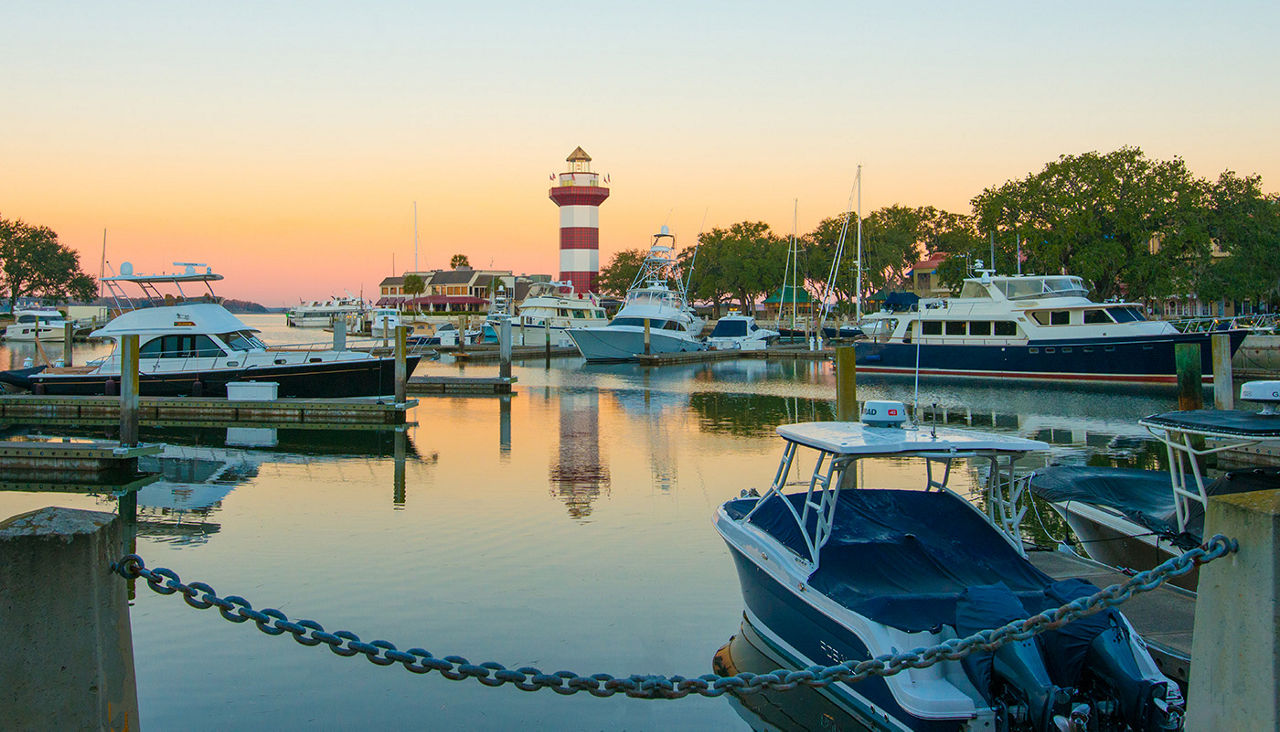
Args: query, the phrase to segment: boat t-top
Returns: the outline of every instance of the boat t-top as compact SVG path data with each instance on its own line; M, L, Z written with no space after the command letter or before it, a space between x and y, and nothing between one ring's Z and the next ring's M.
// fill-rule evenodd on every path
M266 381L278 383L278 396L312 398L378 396L394 393L395 359L352 350L334 350L331 345L270 347L258 338L258 330L247 325L221 305L210 284L223 278L201 263L175 263L184 269L176 274L136 275L129 263L124 263L118 276L102 278L114 297L119 315L90 335L113 340L112 354L81 366L44 367L0 374L6 382L48 395L104 395L118 392L121 375L121 339L127 335L139 335L139 390L143 396L225 396L227 382ZM189 299L181 287L195 283L204 284L207 293ZM122 288L126 283L139 287L143 299L130 298ZM179 295L161 295L158 285L175 285ZM407 368L411 374L420 357L410 355Z
M776 431L786 444L774 480L762 497L750 490L720 506L714 521L736 564L749 623L787 664L799 668L823 667L931 646L1015 621L1098 591L1081 579L1055 580L1030 562L1019 537L1009 533L1008 498L1017 458L1049 448L1045 443L1011 436L948 428L923 429L903 424L905 409L899 402L867 402L861 423L824 422L781 425ZM1121 612L1111 609L1038 636L1034 641L1008 644L990 654L827 687L825 692L871 728L938 730L1178 729L1184 704L1178 686L1159 670L1144 643ZM864 461L881 458L925 464L923 490L860 487L857 474ZM986 476L986 514L955 492L948 482L971 459ZM814 467L798 492L786 493L793 470L801 461Z
M695 315L687 300L685 285L680 277L674 254L675 240L665 224L656 235L639 271L628 290L624 304L609 324L568 328L568 334L586 361L625 361L646 353L646 331L648 331L648 354L658 354L706 350L706 344L699 339L704 323L703 319Z
M1091 301L1081 277L1066 275L1022 275L998 276L978 264L978 275L965 279L957 298L919 300L909 311L885 310L868 316L858 325L869 338L856 344L857 366L860 372L870 372L951 376L1123 382L1174 383L1176 379L1174 348L1181 343L1201 344L1202 372L1209 381L1212 373L1209 333L1182 333L1167 322L1146 320L1141 303ZM1237 349L1248 331L1230 330L1231 353Z

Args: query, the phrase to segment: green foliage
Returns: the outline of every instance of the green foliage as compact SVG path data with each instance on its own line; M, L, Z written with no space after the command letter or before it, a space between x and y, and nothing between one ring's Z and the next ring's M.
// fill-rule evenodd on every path
M784 275L787 247L786 242L772 233L769 226L762 222L743 221L726 228L716 228L702 234L697 247L696 263L693 259L695 247L687 247L678 254L682 269L687 276L693 266L689 286L691 300L711 301L718 311L721 304L735 298L744 313L751 313L757 300L780 285Z
M409 274L404 278L403 287L404 293L411 296L417 296L422 294L425 290L426 285L424 280L419 274Z
M466 266L470 266L468 257L464 254L454 254L450 261L450 268L455 270Z
M1210 263L1202 270L1199 293L1203 299L1269 300L1275 297L1280 279L1280 196L1262 193L1261 178L1255 175L1241 177L1232 171L1225 171L1208 190L1207 228L1210 236L1225 256L1211 257Z
M1001 271L1013 271L1004 267L1010 247L1019 237L1023 240L1024 272L1069 273L1083 277L1100 300L1122 295L1131 300L1194 291L1196 273L1204 270L1209 260L1210 248L1205 212L1206 183L1192 176L1181 159L1158 161L1148 159L1138 147L1125 147L1107 154L1092 152L1074 156L1065 155L1026 178L984 190L972 200L979 231L996 233L1003 256L997 257Z
M7 292L10 309L14 308L19 297L34 295L49 300L76 299L88 300L96 295L96 284L94 279L80 270L79 257L77 253L58 242L56 233L46 227L29 225L20 220L7 220L0 217L0 291Z
M639 272L647 251L643 249L636 248L621 251L615 254L607 265L599 271L596 284L601 293L618 297L623 297Z

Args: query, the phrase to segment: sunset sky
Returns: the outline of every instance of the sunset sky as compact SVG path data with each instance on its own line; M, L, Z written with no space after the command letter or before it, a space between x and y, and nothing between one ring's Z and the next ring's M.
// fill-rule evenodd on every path
M1060 154L1138 145L1152 158L1183 157L1196 174L1212 178L1225 169L1262 174L1266 190L1280 188L1280 56L1274 49L1280 4L1269 2L886 3L618 2L571 3L74 3L6 3L0 24L0 216L52 227L96 277L105 227L108 261L146 271L172 270L171 261L207 262L226 277L219 294L277 305L349 291L373 296L383 276L413 267L412 202L419 211L419 269L447 266L453 253L466 253L474 266L557 274L557 208L547 197L548 177L579 144L611 178L612 197L600 209L601 262L620 249L641 246L666 221L684 244L694 241L706 211L706 228L757 218L788 234L797 198L801 233L844 209L858 163L864 166L863 211L894 203L969 211L968 200L983 188L1037 170Z

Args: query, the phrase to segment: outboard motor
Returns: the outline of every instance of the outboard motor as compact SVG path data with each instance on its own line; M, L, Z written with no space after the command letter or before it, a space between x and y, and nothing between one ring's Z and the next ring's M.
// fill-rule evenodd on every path
M1055 683L1072 686L1087 694L1100 718L1095 721L1104 727L1109 718L1136 731L1151 732L1182 729L1185 705L1177 685L1158 671L1148 655L1136 645L1128 625L1116 610L1108 609L1039 636L1049 662L1049 673ZM1046 597L1054 604L1064 604L1098 591L1095 586L1082 580L1072 579L1055 583L1046 588ZM1143 653L1145 663L1140 662L1137 653Z
M1005 708L1005 726L1011 729L1051 730L1057 732L1087 729L1089 722L1088 705L1072 705L1073 689L1057 686L1051 677L1036 639L1007 643L993 653L977 653L961 660L968 677L991 704ZM968 587L957 601L955 629L963 637L988 628L995 628L1026 616L1026 611L1018 597L1001 582L994 585Z

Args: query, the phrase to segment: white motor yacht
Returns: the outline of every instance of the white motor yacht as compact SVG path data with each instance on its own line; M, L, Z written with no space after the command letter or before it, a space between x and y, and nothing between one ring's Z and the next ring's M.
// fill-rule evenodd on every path
M606 325L569 328L567 332L586 361L626 361L646 353L659 354L706 350L706 343L699 339L705 321L694 313L688 303L684 284L680 279L674 255L675 238L665 225L656 236L639 272L629 289L623 305L615 317Z
M567 333L568 328L605 324L607 316L596 295L590 292L582 293L576 292L571 282L533 283L525 298L517 308L518 318L512 324L524 327L527 341L531 344L541 343L542 333L533 334L532 330L549 329L552 345L563 346L572 346L573 342Z
M367 307L363 300L349 294L345 297L333 297L325 301L312 301L290 309L286 314L287 324L292 327L309 327L322 328L332 326L336 319L353 319L364 313Z
M128 335L138 335L139 391L143 396L225 396L227 382L252 381L277 382L279 397L325 398L386 395L394 393L395 359L352 350L334 350L330 344L270 348L257 337L258 332L221 306L209 283L223 278L195 263L177 263L187 269L179 274L135 275L127 262L119 275L101 280L111 289L121 314L90 335L115 341L111 354L81 366L45 367L0 373L0 380L48 395L107 395L118 392L121 378L121 340ZM119 290L123 283L134 284L143 290L146 302L176 302L171 305L140 307ZM203 283L208 290L207 296L188 299L181 289L183 283ZM157 284L172 284L178 288L179 298L159 296ZM411 374L420 357L411 354L407 367Z
M66 320L60 311L52 309L28 309L16 311L15 322L4 329L3 336L5 340L12 341L59 340L63 337Z
M736 310L731 310L728 315L718 320L707 340L709 347L713 350L727 350L731 349L750 350L757 350L765 348L767 344L779 336L779 332L759 327L754 317L742 314Z

